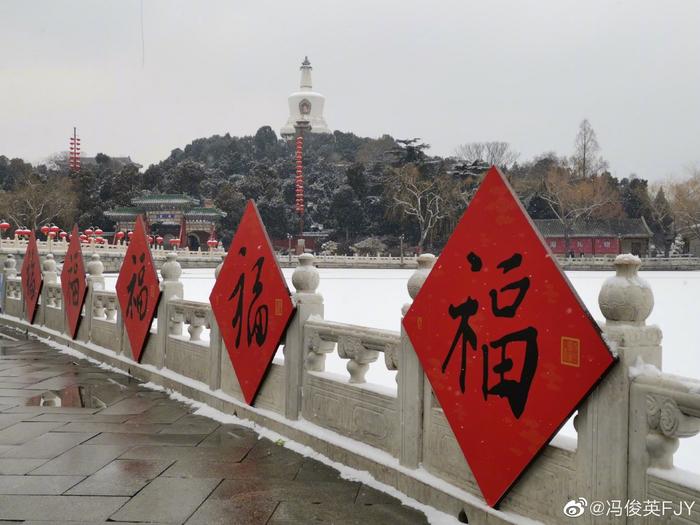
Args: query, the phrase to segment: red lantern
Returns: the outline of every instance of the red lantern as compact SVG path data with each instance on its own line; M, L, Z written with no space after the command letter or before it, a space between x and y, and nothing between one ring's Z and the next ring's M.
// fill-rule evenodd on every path
M133 231L129 231L127 234L127 237L130 241L133 235Z
M150 235L147 236L148 244L150 244L148 245L153 244L154 240L154 238Z
M11 225L8 222L3 220L4 221L0 222L0 230L2 230L4 232L9 229Z
M121 240L124 238L125 234L123 231L118 231L117 233L116 231L115 237L117 240Z
M162 245L164 238L161 236L157 236L155 240L158 245Z
M92 230L94 229L88 228L84 230L85 235L89 236L93 235L94 231Z
M102 236L104 232L103 231L102 229L98 228L93 232L98 236Z
M66 239L68 235L65 231L61 231L59 234L59 237L62 239Z
M49 232L54 234L54 235L58 233L60 230L59 226L53 225L49 228Z
M88 237L86 234L81 234L79 237L79 238L81 241L85 241L89 238Z
M47 225L45 225L40 228L41 233L46 236L47 235L49 231L49 226Z
M49 231L48 234L48 238L53 239L55 237L56 233L52 231Z
M169 240L169 244L172 246L178 246L180 243L180 239L178 238L173 238Z
M218 246L218 241L215 239L209 239L207 242L207 244L209 248L214 248Z

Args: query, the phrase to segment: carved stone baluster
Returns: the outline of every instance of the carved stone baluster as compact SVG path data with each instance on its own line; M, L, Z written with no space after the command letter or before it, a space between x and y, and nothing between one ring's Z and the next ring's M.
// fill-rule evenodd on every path
M55 307L56 305L54 300L53 291L48 285L51 284L56 283L58 279L58 275L56 270L57 266L52 253L46 255L42 264L42 271L44 283L45 293L41 294L45 297L45 305L48 307Z
M204 329L204 325L206 324L206 317L204 311L193 311L190 319L190 323L188 329L190 336L190 341L201 341L201 335Z
M16 289L16 284L12 281L17 277L16 260L11 253L7 255L3 264L4 280L5 284L3 297L0 297L2 311L6 313L7 298L15 299L17 298Z
M171 306L171 311L168 330L169 335L174 336L181 336L183 331L183 327L185 319L185 313L183 308L179 306Z
M284 352L284 362L287 390L286 394L285 415L288 419L297 420L302 409L302 390L304 367L308 365L306 356L305 333L304 325L311 316L323 317L324 309L322 296L316 292L320 281L320 274L313 264L315 257L311 254L301 254L298 258L298 264L292 276L292 281L295 291L293 298L297 311L291 321L286 333Z
M364 346L359 338L353 337L341 336L338 341L338 353L341 358L350 359L346 367L350 375L349 383L366 383L365 375L369 369L369 364L375 362L378 357L378 351L368 349Z
M115 321L117 313L116 303L116 299L113 297L108 297L107 304L105 310L106 321Z
M54 291L54 302L56 306L56 308L60 308L59 309L63 308L63 299L62 290L60 287L56 287Z
M411 468L417 468L422 459L423 437L423 418L424 410L431 410L433 395L425 377L423 369L402 323L401 324L401 341L398 353L398 371L397 375L400 424L400 441L399 460L402 465ZM415 299L433 267L436 259L433 254L421 254L417 259L417 268L408 280L407 289L411 300ZM407 313L412 303L406 303L401 310L402 318Z
M10 253L6 257L3 264L3 269L6 281L9 278L14 278L17 276L16 261L14 255Z
M163 280L160 284L161 296L157 312L157 353L154 357L154 364L159 368L164 367L167 348L168 334L175 335L181 335L182 331L182 326L177 318L174 325L179 325L179 334L173 334L174 327L173 322L168 318L169 304L173 299L182 299L184 291L183 284L179 281L182 271L181 267L177 259L177 253L171 250L166 256L166 261L161 268L161 275Z
M332 341L324 341L317 332L313 332L312 336L306 339L304 346L307 351L305 362L305 366L306 370L316 372L323 372L325 369L325 365L326 355L334 351L335 347L335 343Z
M599 294L599 307L606 319L603 331L609 345L619 358L619 363L612 369L579 410L575 425L578 435L576 460L579 484L575 493L590 500L603 500L636 498L643 501L646 488L646 467L648 463L645 434L638 425L646 426L646 399L639 395L630 377L629 368L640 361L661 369L661 332L656 326L646 326L645 321L652 311L654 300L652 291L648 283L637 274L642 261L629 253L615 257L616 274L605 281ZM624 516L610 518L609 523L627 523Z
M88 285L92 287L93 290L101 291L105 289L105 282L103 274L104 270L104 265L102 262L99 254L93 253L90 257L88 264L86 265Z
M223 344L217 322L210 308L207 311L207 323L210 329L210 347L209 354L210 358L209 365L209 388L212 390L217 390L221 387L222 353ZM215 279L217 279L223 266L223 256L221 256L222 261L215 269L214 273Z
M103 296L95 294L93 302L93 318L98 319L102 319L105 317L105 313L104 300Z
M104 270L104 265L101 260L100 255L96 253L92 253L89 261L86 266L87 274L87 282L88 288L84 305L84 309L85 315L83 320L79 329L79 334L83 333L87 340L91 339L92 319L94 312L94 307L96 295L95 292L102 291L105 289L105 282L103 274Z
M42 264L42 268L43 278L45 283L56 283L58 280L57 268L53 253L50 253L46 255L44 260Z

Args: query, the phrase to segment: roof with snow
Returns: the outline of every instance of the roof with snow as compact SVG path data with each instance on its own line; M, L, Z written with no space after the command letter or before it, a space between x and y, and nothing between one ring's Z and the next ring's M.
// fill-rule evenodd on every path
M601 220L578 221L572 225L569 233L569 237L608 237L631 238L650 238L652 233L644 218ZM545 237L565 237L564 227L561 221L554 219L539 219L533 221L540 232Z

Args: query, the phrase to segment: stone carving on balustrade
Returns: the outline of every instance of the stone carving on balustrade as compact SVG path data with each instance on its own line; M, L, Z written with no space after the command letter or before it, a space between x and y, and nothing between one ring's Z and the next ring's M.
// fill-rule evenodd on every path
M622 323L641 327L652 311L654 304L653 292L648 282L637 275L641 264L639 257L629 254L622 254L615 259L616 276L606 280L601 289L598 300L601 311L605 317L608 324Z
M323 340L318 332L313 332L306 340L305 345L307 352L305 363L306 370L314 372L323 372L325 369L325 363L326 355L335 349L335 342L331 341Z
M88 284L91 285L93 290L101 291L105 289L105 282L103 274L104 270L104 265L98 253L92 253L90 259L86 266Z
M668 396L649 393L646 397L648 433L646 439L646 443L651 467L668 469L673 468L673 455L679 447L679 438L692 437L700 433L700 418L688 416L683 413L674 399Z
M198 342L202 340L201 336L205 328L210 328L210 311L207 305L203 303L199 306L193 303L174 301L170 306L170 313L168 327L168 335L173 336L182 336L184 325L187 325L187 330L190 336L189 341Z
M662 338L662 331L656 326L646 325L646 320L651 313L654 305L653 293L649 283L637 274L641 264L640 258L630 254L621 254L614 260L616 275L607 279L601 288L598 299L600 309L606 319L605 334L609 341L614 343L621 347L634 348L648 347L652 349L660 345ZM657 364L653 351L648 354L642 350L641 355L645 361L656 366L660 366L660 356Z
M384 359L386 368L391 371L397 371L399 368L399 343L386 343L384 349ZM398 374L397 376L397 382L398 380Z
M168 324L168 335L173 336L181 336L184 322L184 308L180 307L176 305L172 305L171 313Z
M92 309L93 307L93 313L92 311L93 318L102 319L106 317L105 310L104 297L100 295L94 295Z
M298 260L299 264L293 273L292 278L292 282L297 294L304 293L314 294L318 287L320 282L320 276L318 270L313 266L314 256L311 254L300 254Z
M413 301L415 299L433 267L437 258L433 254L425 253L418 256L417 261L418 267L412 274L407 283L407 289L410 297ZM402 309L402 315L406 314L411 305L410 303L405 303Z
M341 358L349 359L348 363L346 367L350 375L349 383L366 383L365 375L369 369L369 364L375 362L378 357L378 351L369 349L364 346L358 337L340 336L338 340L338 353Z
M5 279L13 278L17 277L16 260L13 254L8 254L5 259L3 264L3 268Z
M53 255L54 254L50 253L46 255L44 260L42 264L42 271L44 283L56 283L58 280L57 266Z
M177 260L177 253L170 251L166 256L166 262L162 266L160 272L164 282L179 282L182 272L181 266Z
M206 311L202 310L195 310L189 318L189 324L188 331L190 335L190 341L201 341L201 335L203 331L208 325Z

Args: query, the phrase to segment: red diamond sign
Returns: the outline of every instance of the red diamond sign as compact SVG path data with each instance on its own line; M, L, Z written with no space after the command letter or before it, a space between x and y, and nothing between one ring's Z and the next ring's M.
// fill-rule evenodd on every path
M601 336L599 329L568 282L502 174L493 166L488 172L404 319L403 323L438 400L487 503L495 507L523 472L598 382L615 361Z
M65 258L61 275L61 284L69 331L72 338L76 336L87 288L85 271L77 224L75 225L71 234L71 238Z
M247 403L252 404L292 316L294 309L286 283L278 264L265 229L253 200L248 203L210 296L210 302L242 392Z
M41 264L35 234L31 231L23 261L21 273L21 277L26 319L32 324L35 315L42 285L42 277Z
M139 214L116 284L116 291L134 359L139 362L142 354L157 306L160 295L159 281L148 243L143 221Z

